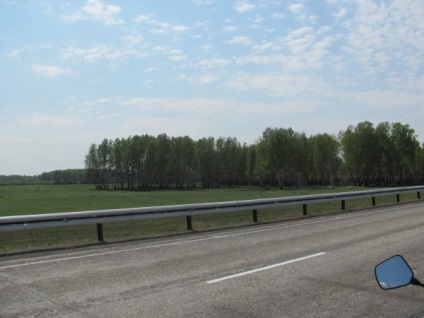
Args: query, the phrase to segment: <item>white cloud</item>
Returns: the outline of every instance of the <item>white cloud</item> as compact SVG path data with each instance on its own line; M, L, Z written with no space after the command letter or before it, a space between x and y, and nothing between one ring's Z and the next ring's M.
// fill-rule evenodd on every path
M216 74L208 74L206 75L198 76L196 80L197 83L203 84L207 84L218 81L220 78L220 76Z
M56 128L54 129L60 128L60 129L81 127L85 121L83 119L76 117L69 116L63 115L51 115L33 114L31 115L24 116L17 119L18 124L23 126L28 127L39 129L48 128Z
M231 63L231 61L227 59L222 59L214 58L216 59L212 59L204 60L200 61L197 65L201 67L208 68L224 67L227 66Z
M154 21L151 15L139 15L133 20L137 23L155 23L152 21Z
M68 59L77 59L82 60L88 62L93 62L104 59L109 60L114 60L127 57L143 58L147 56L147 53L138 50L130 46L115 47L106 45L101 45L89 48L80 48L70 47L61 51L61 58L65 60Z
M288 5L288 9L294 13L299 13L303 11L304 9L304 5L300 3L293 3L295 4L290 4Z
M250 37L244 36L237 36L226 42L227 43L232 44L249 45L253 42L252 41Z
M177 61L175 62L186 60L188 59L188 56L183 54L179 54L181 55L170 55L168 58L172 61Z
M315 41L314 43L305 55L305 60L307 65L311 68L315 68L323 66L323 64L329 62L330 58L329 58L331 46L335 41L334 37L328 36L321 40Z
M311 27L307 26L299 28L291 32L289 36L294 37L296 37L311 33L313 32L313 29Z
M14 50L10 52L7 55L7 56L9 59L18 58L20 55L21 51L19 50Z
M171 29L176 32L178 33L182 32L186 32L190 30L189 27L182 25L175 25L177 26L172 26Z
M282 13L277 13L279 12L275 13L274 13L270 15L271 18L276 19L282 19L286 16Z
M73 74L73 71L69 69L65 69L54 66L48 65L34 65L32 68L34 72L35 72L40 75L45 76L50 78L54 78L63 75L69 75Z
M98 105L105 104L109 103L113 101L113 99L109 98L98 98L100 99L93 100L82 102L82 105L85 106L91 107L92 106Z
M256 7L255 5L247 1L237 1L234 7L234 8L237 12L241 13L252 10L253 9Z
M196 114L205 117L209 116L212 114L219 114L228 109L232 109L232 104L228 101L221 99L206 99L198 98L178 100L163 98L154 98L136 97L121 101L119 104L121 107L134 108L138 110L147 111L154 110L158 112L170 112Z
M393 1L385 2L359 1L356 5L356 10L351 19L346 19L343 24L346 28L346 43L343 49L349 57L356 59L359 67L357 71L375 78L381 78L380 83L381 87L388 84L386 80L391 69L403 69L401 82L409 82L411 76L416 80L418 75L416 71L424 67L424 61L421 56L424 51L424 21L423 17L424 9L424 1Z
M254 46L253 45L253 50L259 53L261 53L265 51L278 51L280 48L276 43L272 42L263 42L265 43L258 44Z
M227 27L223 27L222 30L223 32L228 33L232 33L237 31L238 29L238 27L236 26L225 26Z
M214 47L213 45L209 44L204 44L206 45L201 45L200 48L202 51L207 52L211 51Z
M208 6L214 3L214 0L190 0L194 3L199 5L203 5Z
M188 57L184 52L179 49L177 49L169 47L160 46L156 46L152 48L152 49L155 55L156 54L161 53L162 54L172 61L182 61L188 59Z
M235 63L241 65L245 64L260 65L258 64L268 65L274 63L278 63L279 59L275 56L266 56L252 55L249 55L245 56L239 57L235 59Z
M322 107L323 103L313 100L302 100L298 101L292 101L272 103L244 103L240 108L240 113L257 114L267 114L274 115L308 113L320 107Z
M347 11L347 9L345 8L341 8L335 15L336 22L337 21L341 19L346 15Z
M209 84L213 82L216 82L221 78L220 74L215 74L217 73L212 74L194 75L189 76L188 74L183 73L176 76L175 80L180 81L185 81L189 82L193 85L202 85Z
M88 19L92 19L100 21L105 24L109 25L118 24L122 24L123 20L118 17L121 11L121 7L113 5L104 4L101 0L87 0L87 1L80 10L70 15L63 16L64 19L71 22L75 22L81 20Z
M149 31L153 33L168 35L166 34L178 34L190 31L190 27L183 25L175 25L165 22L159 21L154 19L152 15L139 15L133 20L138 24L145 24L153 26L153 28Z
M303 94L309 94L321 89L321 84L316 82L317 80L309 76L289 74L272 74L254 75L244 74L242 75L238 75L228 80L226 84L230 88L242 91L249 91L254 90L261 91L268 96L276 97L280 96L288 97Z
M294 38L288 37L285 43L290 49L294 55L297 55L303 52L304 52L312 46L315 41L315 36L312 34L308 34L302 37L296 38Z
M144 38L143 36L139 35L127 35L126 37L125 35L123 39L127 42L132 45L135 45L140 43L143 42Z

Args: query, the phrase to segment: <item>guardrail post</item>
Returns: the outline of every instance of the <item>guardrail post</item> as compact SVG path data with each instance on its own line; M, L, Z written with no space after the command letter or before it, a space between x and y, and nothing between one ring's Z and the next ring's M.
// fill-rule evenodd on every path
M399 204L400 201L400 194L396 194L396 199Z
M187 226L187 230L191 231L193 230L192 223L192 217L190 216L186 216Z
M104 242L103 228L102 223L98 223L97 226L97 233L98 241L103 242Z
M372 206L375 206L376 204L376 198L374 197L372 197Z
M421 199L421 195L419 190L417 193L417 199L420 200Z
M255 208L253 211L253 222L256 222L254 223L258 222L258 212Z
M307 205L305 204L303 204L303 215L306 216L307 214Z
M346 209L345 202L345 200L341 200L341 209L344 210Z

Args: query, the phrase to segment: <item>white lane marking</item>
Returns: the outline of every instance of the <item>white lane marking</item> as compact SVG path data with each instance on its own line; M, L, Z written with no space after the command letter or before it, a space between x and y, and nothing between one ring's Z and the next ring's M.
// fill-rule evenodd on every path
M276 264L244 272L212 280L206 282L206 283L211 284L220 282L231 279L236 278L247 275L253 274L259 272L264 271L291 264L293 263L302 261L316 257L321 256L326 254L326 252L322 252L314 254L295 259Z
M39 261L19 264L11 265L0 267L0 270L5 269L20 267L34 265L49 263L65 261L93 257L121 253L135 251L139 250L156 248L168 246L178 245L185 244L209 240L212 238L205 238L201 239L185 241L169 243L133 248L126 249L115 251L111 251L91 254L62 258L46 260Z
M148 249L179 245L194 243L211 240L252 234L289 228L313 224L329 222L366 215L370 215L380 213L384 213L388 211L394 211L406 208L404 207L396 207L370 212L364 212L347 215L338 216L315 221L309 220L298 222L294 224L288 224L277 226L271 226L260 230L248 231L220 235L199 239L175 242L159 244L155 245L132 248L89 254L63 258L53 259L10 265L0 267L0 270L21 267L42 264L87 258L99 256L110 255L141 250ZM418 204L414 206L422 206L423 204Z

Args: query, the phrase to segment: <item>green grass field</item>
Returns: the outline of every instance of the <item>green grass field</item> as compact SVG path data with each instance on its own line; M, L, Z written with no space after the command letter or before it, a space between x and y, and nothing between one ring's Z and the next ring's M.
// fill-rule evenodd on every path
M230 188L210 189L155 191L146 192L130 191L102 191L96 190L90 185L23 185L21 186L0 186L0 216L5 216L35 214L62 212L87 211L92 210L169 205L197 203L229 201L268 198L348 191L344 188L338 188L334 189L324 188L293 190L268 190L262 191L258 188ZM359 188L355 190L363 190Z
M343 188L322 188L291 190L268 190L262 191L258 188L205 189L173 191L155 191L147 192L125 191L95 191L91 185L25 185L23 186L0 186L0 217L5 216L62 212L86 211L93 210L182 204L229 201L268 198L363 190L364 188L347 189ZM96 225L86 225L39 230L27 230L12 232L0 232L0 253L6 253L10 251L97 243ZM113 241L183 233L187 232L185 217L164 219L136 221L104 224L105 241ZM193 229L198 230L203 230L253 224L252 212L227 213L206 215L193 217ZM259 210L259 222L268 222L302 217L302 206L292 206L280 208ZM339 212L341 208L339 202L308 205L308 215L315 215ZM370 200L352 200L346 202L346 210L365 208L371 206ZM396 203L395 196L377 197L377 205ZM416 200L416 194L403 194L402 201Z

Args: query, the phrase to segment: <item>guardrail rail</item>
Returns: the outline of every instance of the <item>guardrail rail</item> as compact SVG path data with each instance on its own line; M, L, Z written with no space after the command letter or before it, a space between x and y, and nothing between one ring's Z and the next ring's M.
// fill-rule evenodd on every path
M293 205L302 205L303 215L307 217L307 205L310 204L335 201L340 201L342 210L346 209L346 200L352 199L371 198L373 207L376 205L376 197L381 196L396 195L396 201L400 203L400 194L417 192L417 199L421 200L421 192L424 191L424 186L415 186L413 187L406 187L338 193L285 197L276 198L222 202L163 206L90 211L44 214L0 217L0 231L13 231L29 229L35 229L59 227L76 225L97 224L97 236L99 241L104 241L103 228L101 224L111 222L117 222L134 220L153 219L173 217L186 217L187 225L187 230L193 230L192 221L192 216L217 213L243 211L251 210L253 213L253 221L258 223L258 210L266 208L272 208Z

